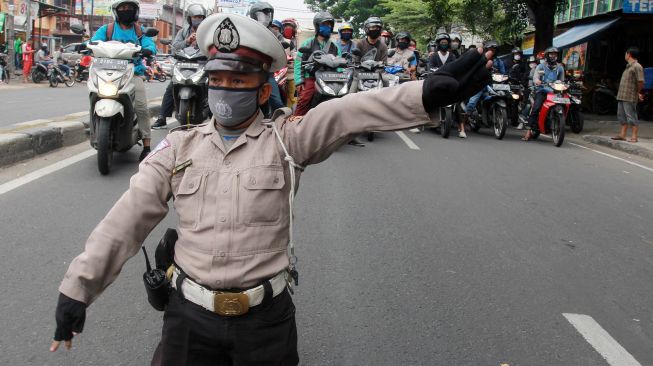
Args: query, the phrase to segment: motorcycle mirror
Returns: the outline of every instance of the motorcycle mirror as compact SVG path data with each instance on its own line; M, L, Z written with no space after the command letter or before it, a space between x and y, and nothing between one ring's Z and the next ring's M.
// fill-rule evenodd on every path
M298 51L302 53L308 53L310 52L310 48L308 47L301 47Z
M172 43L171 39L162 39L158 41L160 42L160 43L164 45L170 45Z
M393 57L395 53L396 53L394 49L390 50L388 52L388 57Z
M146 29L145 27L145 31L143 34L148 37L154 37L158 35L159 31L157 28L147 27Z
M71 24L70 27L71 32L72 32L79 35L83 35L85 32L85 28L80 24Z
M351 49L351 54L357 57L361 57L362 56L362 52L359 49L355 48L352 51Z
M288 49L290 47L290 43L285 41L281 42L281 44L284 49Z

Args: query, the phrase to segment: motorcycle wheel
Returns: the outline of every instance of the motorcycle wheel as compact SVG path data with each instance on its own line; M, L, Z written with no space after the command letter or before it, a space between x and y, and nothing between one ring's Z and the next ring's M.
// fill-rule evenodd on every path
M442 122L440 128L441 136L444 138L448 138L453 124L453 119L452 112L451 108L442 108L440 114L441 112L441 120Z
M98 170L103 175L109 174L112 164L112 157L113 153L112 148L111 123L111 119L102 117L98 121L97 129L98 133L97 144L97 152Z
M158 78L158 79L160 82L164 82L168 79L167 78L165 74L160 74Z
M375 135L374 137L374 132L368 132L367 135L367 140L370 142L374 141Z
M57 76L56 77L55 73L51 73L49 77L49 83L51 87L55 88L57 87L59 82Z
M191 104L189 100L180 100L179 103L179 117L180 117L179 121L180 125L188 125L192 124L191 113Z
M40 71L37 70L39 69L35 69L35 70L31 72L31 78L33 82L33 83L37 84L41 82L42 80L42 76Z
M493 107L492 115L494 132L496 138L500 140L504 138L507 128L507 112L505 108L496 104Z
M584 121L584 117L581 111L580 112L580 108L577 107L575 108L570 109L568 116L569 116L570 122L571 131L577 134L581 132L583 129Z
M556 106L550 113L549 117L551 122L551 134L553 142L556 147L560 147L564 141L565 125L565 117L561 106Z
M68 81L64 81L64 84L68 87L72 87L75 83L75 79L72 74L71 76L67 77L70 79Z

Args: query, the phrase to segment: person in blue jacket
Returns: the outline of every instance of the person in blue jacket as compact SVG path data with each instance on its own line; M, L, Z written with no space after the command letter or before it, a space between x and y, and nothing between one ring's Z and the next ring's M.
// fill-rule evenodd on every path
M144 56L150 56L156 53L156 47L154 42L151 38L144 35L144 28L138 23L139 11L140 6L138 0L120 0L112 3L112 10L114 17L114 22L104 25L98 29L92 38L92 41L110 41L131 42L142 47L142 52ZM134 74L139 77L132 78L135 88L135 96L134 107L138 120L138 126L142 136L143 146L143 150L138 160L141 161L150 153L150 117L147 102L147 98L143 78L146 68L143 64L141 58L134 58Z

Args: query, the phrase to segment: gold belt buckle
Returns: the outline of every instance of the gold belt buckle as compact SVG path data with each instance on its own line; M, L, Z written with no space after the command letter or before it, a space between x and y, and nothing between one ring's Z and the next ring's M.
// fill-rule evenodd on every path
M239 316L248 312L249 308L249 297L244 293L216 293L214 297L214 312L223 316Z

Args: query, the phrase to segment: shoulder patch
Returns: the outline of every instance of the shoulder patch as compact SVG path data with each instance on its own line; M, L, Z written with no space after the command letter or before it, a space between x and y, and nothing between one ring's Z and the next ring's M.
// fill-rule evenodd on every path
M168 139L166 138L164 138L150 153L145 160L148 160L154 156L154 155L160 151L170 147L171 145Z

